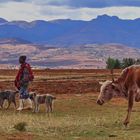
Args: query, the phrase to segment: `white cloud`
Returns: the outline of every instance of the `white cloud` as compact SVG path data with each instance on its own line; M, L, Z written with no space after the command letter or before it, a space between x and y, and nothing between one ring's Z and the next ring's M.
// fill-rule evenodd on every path
M14 2L10 2L8 3L2 3L0 6L0 17L6 18L8 20L24 20L31 21L29 20L40 18L41 15L38 13L38 9L39 7L30 3L20 3Z
M119 16L120 18L127 19L134 19L140 17L140 7L115 7L97 8L72 8L64 6L60 6L42 5L38 5L35 3L31 3L21 2L23 3L15 2L10 2L6 3L1 3L0 6L0 17L6 18L8 20L25 20L30 21L40 19L47 20L60 19L64 19L68 18L78 20L90 20L97 17L99 15L105 14Z

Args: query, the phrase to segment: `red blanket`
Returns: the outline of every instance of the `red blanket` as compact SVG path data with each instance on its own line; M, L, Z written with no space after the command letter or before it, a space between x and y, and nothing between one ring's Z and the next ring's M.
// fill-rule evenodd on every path
M34 76L30 66L28 63L23 63L25 64L22 64L17 74L15 81L15 85L19 90L21 85L20 86L20 81L23 74L24 68L28 69L29 73L29 81L32 81L34 78Z

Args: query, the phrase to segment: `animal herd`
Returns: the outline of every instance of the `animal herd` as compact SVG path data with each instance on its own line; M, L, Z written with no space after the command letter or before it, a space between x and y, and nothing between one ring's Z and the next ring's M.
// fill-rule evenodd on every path
M34 92L29 92L29 96L32 101L32 102L34 105L33 113L34 112L39 112L39 105L41 104L45 104L46 106L46 112L48 113L53 111L53 106L52 108L53 102L54 99L55 101L56 97L50 94L45 94L41 95L37 94ZM6 108L7 110L10 106L12 102L13 103L16 109L16 94L19 92L17 91L8 90L6 91L1 91L0 94L0 105L2 109L5 101L6 99L8 103L8 106Z
M134 65L124 69L121 74L116 80L108 81L103 82L101 87L100 89L100 93L97 100L97 104L102 105L110 100L115 96L120 94L128 100L128 109L126 117L124 121L124 125L127 126L130 121L130 118L134 101L139 102L140 100L140 66L138 65ZM41 104L45 104L46 106L46 111L48 112L52 112L52 104L54 99L56 99L57 98L49 94L42 95L38 95L34 92L33 92L31 93L30 94L30 98L34 104L34 112L38 112L39 110L39 105ZM17 91L4 91L0 93L0 105L3 109L3 106L4 100L8 100L8 103L7 110L12 102L13 102L16 108L16 102L15 97L17 93Z

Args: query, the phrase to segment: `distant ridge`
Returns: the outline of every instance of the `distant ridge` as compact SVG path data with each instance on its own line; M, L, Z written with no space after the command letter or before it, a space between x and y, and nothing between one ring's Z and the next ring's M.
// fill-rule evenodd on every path
M31 22L21 21L10 21L10 22L2 18L0 18L0 38L9 38L25 40L29 42L40 44L47 44L61 46L79 45L92 44L96 44L117 43L122 44L131 47L135 47L140 48L140 29L139 31L140 23L140 18L138 18L134 20L125 20L121 19L116 16L101 15L97 17L97 18L90 21L75 20L67 19L51 20L53 21L36 20Z
M0 24L3 23L9 22L3 18L0 18Z
M106 66L106 61L108 57L116 58L119 59L128 58L130 57L135 59L140 58L140 49L138 48L134 48L128 47L124 45L118 44L108 44L100 45L94 44L80 45L76 45L68 47L59 47L47 45L43 45L25 44L13 44L9 43L11 44L0 44L0 68L3 67L15 68L15 66L18 66L18 59L20 55L26 55L28 58L28 62L32 64L31 65L36 67L37 68L54 68L59 69L57 68L64 69L86 69L101 68L105 68Z
M9 44L13 45L22 44L30 44L31 42L21 39L17 38L0 38L0 44Z

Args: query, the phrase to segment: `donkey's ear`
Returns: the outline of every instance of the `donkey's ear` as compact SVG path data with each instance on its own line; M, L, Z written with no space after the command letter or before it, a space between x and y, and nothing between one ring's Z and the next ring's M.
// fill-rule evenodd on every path
M112 85L112 89L115 89L115 85L113 83Z
M18 91L17 89L14 93L16 94L20 92Z
M32 93L34 94L34 96L38 95L35 93L37 92Z
M99 82L100 85L103 85L104 82Z
M115 86L117 85L113 82L112 85Z
M113 89L117 88L117 85L114 83L112 83L112 87Z
M113 76L112 78L112 82L116 81L115 80Z

